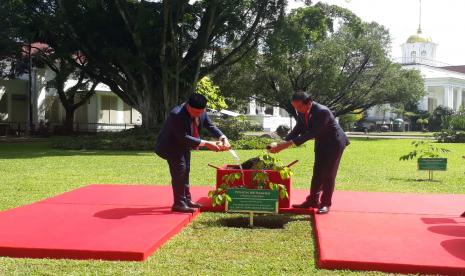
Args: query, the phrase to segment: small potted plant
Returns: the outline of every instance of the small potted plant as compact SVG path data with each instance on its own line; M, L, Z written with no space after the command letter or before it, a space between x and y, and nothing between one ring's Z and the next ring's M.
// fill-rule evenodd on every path
M220 205L225 205L226 202L231 202L232 198L228 194L228 189L232 188L257 189L263 189L277 191L279 195L279 198L284 199L289 197L287 189L285 185L278 183L273 183L268 175L268 171L275 171L279 173L279 177L283 180L289 179L291 177L292 173L291 169L287 166L283 166L278 159L268 154L264 154L257 157L250 159L242 164L242 168L253 171L252 183L248 183L238 186L233 184L243 177L240 172L226 174L221 179L221 185L218 186L216 190L209 191L208 197L211 198L213 207Z
M450 152L448 149L437 147L428 141L413 141L412 144L414 148L412 151L407 154L400 157L399 159L400 161L409 160L417 158L418 170L429 170L429 179L432 180L434 170L438 170L445 171L447 168L447 158L442 158L441 155Z

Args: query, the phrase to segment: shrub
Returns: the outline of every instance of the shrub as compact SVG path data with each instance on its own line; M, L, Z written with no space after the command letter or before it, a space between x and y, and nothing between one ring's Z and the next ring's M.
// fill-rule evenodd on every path
M78 150L153 150L155 143L155 141L159 128L149 130L142 128L135 128L119 132L100 132L93 135L86 135L74 137L62 137L56 140L51 144L54 148Z
M215 119L215 123L218 128L227 136L229 140L236 140L241 139L244 132L257 130L257 126L253 124L244 116L238 116L236 117L231 117L224 119ZM202 130L201 137L211 137L209 132L203 129Z
M451 108L442 106L438 106L433 112L433 113L429 120L429 130L432 131L438 131L442 129L449 129L452 116L454 112Z
M454 130L465 130L465 114L463 114L453 115L450 121L450 127Z
M435 133L434 132L434 137L441 143L465 143L465 131L463 130L443 130L443 131Z
M244 150L261 149L265 149L267 145L268 145L275 140L272 139L252 136L248 136L238 140L230 140L232 148L235 149L240 150L238 149Z
M353 112L349 113L339 116L339 123L342 128L346 131L350 130L350 127L355 123L363 119L363 111L359 109Z

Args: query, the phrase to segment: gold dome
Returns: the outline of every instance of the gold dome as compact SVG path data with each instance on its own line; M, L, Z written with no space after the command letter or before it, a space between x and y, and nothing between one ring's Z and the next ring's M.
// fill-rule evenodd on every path
M412 35L407 39L407 43L421 43L432 42L432 39L429 37L423 36L420 28L417 32L417 34Z

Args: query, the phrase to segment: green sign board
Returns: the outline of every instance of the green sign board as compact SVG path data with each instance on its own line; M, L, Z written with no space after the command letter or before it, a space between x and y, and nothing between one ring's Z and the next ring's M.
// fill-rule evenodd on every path
M226 212L243 212L266 213L278 213L278 191L263 189L237 189L232 188L227 190L227 194L232 198L231 202L226 202Z
M418 169L421 170L427 170L432 171L436 170L445 171L447 167L447 158L419 158L418 161Z

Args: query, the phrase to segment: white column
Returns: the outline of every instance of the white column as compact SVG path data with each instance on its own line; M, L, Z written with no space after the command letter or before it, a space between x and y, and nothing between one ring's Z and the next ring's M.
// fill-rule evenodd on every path
M423 96L419 102L418 107L421 110L428 110L428 96L424 96L424 98Z
M459 108L463 105L465 108L465 105L463 97L464 92L462 87L459 87L457 93L457 110L459 110Z
M253 98L251 98L249 104L249 110L248 115L256 115L256 107L257 109L256 100Z
M464 109L465 107L465 88L462 88L462 105Z
M418 108L421 110L428 110L428 97L430 96L430 92L429 91L428 86L425 85L424 88L425 96L422 97L418 103Z
M46 101L45 103L47 97L50 97L47 92L46 88L44 86L39 92L38 99L37 97L38 112L38 119L39 123L41 121L45 122L46 105Z
M257 105L258 115L265 115L265 108L266 110L265 106L259 105Z
M31 93L29 101L33 102L32 103L32 123L34 128L38 128L38 100L40 76L38 72L37 68L32 68L32 74ZM30 110L29 106L30 102L28 102L28 110ZM28 117L27 120L28 121L30 117Z
M273 116L278 117L280 117L280 108L278 107L273 107Z
M10 111L8 95L6 92L6 87L4 86L0 86L0 101L2 101L6 102L6 108L5 113L0 113L0 121L5 121L9 118L8 117Z
M445 87L444 85L444 90L443 105L449 107L449 108L453 108L453 89L452 85L446 85Z
M459 89L458 87L453 89L453 108L454 110L458 110L458 108L460 104L459 98L458 95L459 97L460 87Z
M118 97L117 98L117 123L120 124L124 124L124 104L122 100Z

